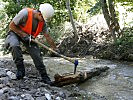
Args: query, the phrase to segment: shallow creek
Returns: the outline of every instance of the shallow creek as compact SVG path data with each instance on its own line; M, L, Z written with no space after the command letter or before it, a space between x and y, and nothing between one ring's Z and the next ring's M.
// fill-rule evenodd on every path
M79 59L79 64L77 68L77 71L89 70L95 68L95 67L99 67L108 66L110 69L106 72L97 77L95 77L77 86L79 87L79 88L84 90L88 92L88 94L96 95L106 97L107 99L114 100L133 100L133 63L131 62L120 62L105 60L97 59L93 59L93 57L85 57L87 58L83 58ZM44 58L44 62L47 67L48 72L51 78L53 79L54 74L58 73L61 74L71 72L73 72L74 68L74 64L71 63L61 58Z
M98 59L93 59L93 57L89 56L85 58L78 58L79 62L79 64L77 68L77 71L83 71L90 70L96 67L101 67L108 66L110 69L99 76L97 76L81 84L77 85L78 88L82 90L87 92L89 95L93 95L95 97L100 97L101 100L103 99L101 97L105 98L108 100L133 100L133 62L123 62L113 61ZM47 71L51 79L54 80L54 75L57 73L62 74L72 72L74 71L74 64L61 58L51 57L44 57L44 59L43 60L47 68ZM26 64L27 63L33 63L30 57L28 56L24 56ZM67 87L62 87L67 89L69 88ZM7 59L6 57L5 59Z

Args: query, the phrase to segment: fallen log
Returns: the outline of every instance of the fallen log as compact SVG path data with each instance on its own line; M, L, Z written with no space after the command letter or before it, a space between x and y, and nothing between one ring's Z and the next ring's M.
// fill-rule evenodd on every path
M67 73L62 75L58 74L55 74L54 78L55 80L53 84L54 86L61 87L63 86L72 84L77 83L78 84L83 82L89 79L91 79L91 78L99 75L103 72L104 72L110 68L106 66L104 67L95 68L89 71L82 72L78 72L75 74L71 73Z

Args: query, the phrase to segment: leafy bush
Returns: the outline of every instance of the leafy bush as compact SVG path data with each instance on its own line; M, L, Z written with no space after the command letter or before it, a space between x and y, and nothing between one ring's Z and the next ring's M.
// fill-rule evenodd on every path
M122 37L118 38L115 44L118 45L132 45L133 41L133 27L129 28L124 28L122 31L122 35L123 33Z

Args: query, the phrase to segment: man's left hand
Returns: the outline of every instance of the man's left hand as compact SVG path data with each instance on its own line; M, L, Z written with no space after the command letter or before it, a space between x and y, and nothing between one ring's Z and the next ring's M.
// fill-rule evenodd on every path
M22 38L23 41L28 43L29 41L30 43L30 37L31 36L27 35L23 37Z

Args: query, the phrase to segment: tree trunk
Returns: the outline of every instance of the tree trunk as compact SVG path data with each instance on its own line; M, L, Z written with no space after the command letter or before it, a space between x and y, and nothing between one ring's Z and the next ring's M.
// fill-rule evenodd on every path
M71 23L74 31L74 37L76 41L78 38L78 36L76 28L74 24L73 17L70 6L70 0L66 0L66 6L68 10L70 18Z
M116 12L114 7L114 3L113 0L108 0L109 8L110 13L113 26L112 24L113 27L111 28L116 31L118 34L119 35L120 26L118 22L117 15L116 17Z
M110 27L111 21L110 15L109 14L108 7L106 1L107 0L101 0L102 8L103 14L108 26L109 27Z
M113 29L112 18L111 14L109 13L108 6L106 0L101 0L102 8L103 14L108 26L111 33L114 41L116 41L115 29Z

